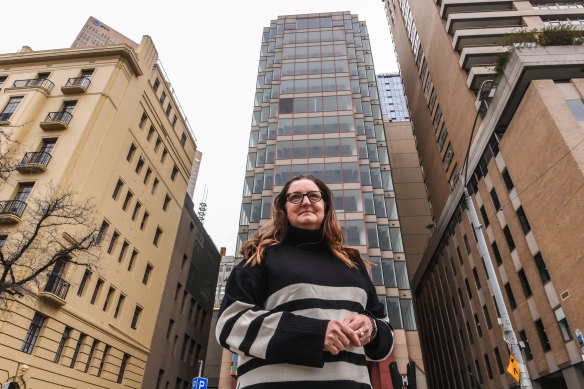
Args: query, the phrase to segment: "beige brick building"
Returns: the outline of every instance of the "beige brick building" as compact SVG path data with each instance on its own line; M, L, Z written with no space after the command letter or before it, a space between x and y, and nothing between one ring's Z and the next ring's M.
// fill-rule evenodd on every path
M575 332L584 325L584 315L579 307L584 293L579 266L582 260L584 184L583 84L581 71L584 59L582 46L514 47L504 71L497 74L494 67L497 54L507 50L498 44L500 37L522 28L541 30L546 27L580 24L584 9L581 2L556 3L533 1L431 1L385 0L386 11L395 44L411 115L418 157L432 210L432 234L417 264L409 269L414 275L412 285L428 382L431 388L516 387L517 383L505 370L510 356L497 320L498 314L463 198L463 188L467 186L477 211L515 332L525 346L523 352L534 388L583 388L584 384L582 351ZM477 99L482 81L495 79L496 83L483 104ZM477 122L470 148L467 179L460 179L475 117Z
M70 188L78 199L92 198L96 206L97 224L106 227L97 272L88 272L85 268L69 264L62 272L58 289L10 301L0 317L0 383L17 382L21 388L96 388L141 387L172 255L196 147L190 131L157 61L157 51L151 39L146 35L135 48L125 44L40 51L25 49L18 53L0 55L0 117L3 127L18 143L17 158L23 158L19 165L31 167L24 153L36 152L47 157L35 160L34 169L19 169L0 189L0 200L11 200L25 187L27 193L17 198L24 203L43 193L49 182L60 188ZM28 207L17 211L5 208L0 216L0 235L9 242L12 233L29 218Z

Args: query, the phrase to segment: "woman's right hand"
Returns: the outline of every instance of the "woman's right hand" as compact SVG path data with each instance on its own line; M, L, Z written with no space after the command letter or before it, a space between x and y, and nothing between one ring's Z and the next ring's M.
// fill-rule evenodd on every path
M327 326L324 343L324 351L327 351L336 356L339 352L344 351L349 344L360 345L360 341L355 331L350 327L348 325L336 320L330 320Z

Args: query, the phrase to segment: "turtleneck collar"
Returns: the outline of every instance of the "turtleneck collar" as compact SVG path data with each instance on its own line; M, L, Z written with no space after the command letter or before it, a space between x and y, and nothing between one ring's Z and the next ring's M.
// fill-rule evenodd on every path
M315 230L308 230L296 227L289 224L288 226L287 235L285 239L285 242L293 245L299 247L305 248L312 247L320 249L321 248L326 247L323 236L323 232L322 228Z

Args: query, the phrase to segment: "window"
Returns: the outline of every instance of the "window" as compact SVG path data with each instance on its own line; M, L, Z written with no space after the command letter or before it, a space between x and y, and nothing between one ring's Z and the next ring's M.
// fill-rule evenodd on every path
M172 107L170 103L167 106L165 113L166 113L167 117L169 116L172 109Z
M531 232L531 228L524 211L521 205L516 211L517 216L519 220L521 227L524 233L525 234L529 233L530 230Z
M184 147L187 139L186 134L183 132L181 136L180 142L183 147Z
M132 329L137 329L137 324L141 315L143 308L137 305L136 305L134 314L132 319L131 326Z
M510 192L514 187L513 181L512 180L507 169L505 168L502 173L502 175L503 181L508 192Z
M158 247L159 241L163 231L162 230L160 227L157 227L153 241L153 244Z
M106 345L104 349L103 353L99 366L97 373L97 377L100 377L103 370L104 365L110 349L110 345Z
M149 262L148 264L146 264L145 272L144 273L142 282L145 286L146 285L149 279L150 274L153 268L151 264L150 266Z
M144 111L140 119L139 124L139 128L142 129L145 122L148 117Z
M0 87L2 87L2 86L5 82L7 78L7 76L0 76Z
M470 285L467 278L465 278L465 281L466 289L470 300L471 299L473 298L471 291Z
M132 143L130 147L127 155L126 158L127 161L130 161L132 157L136 150L136 146Z
M149 214L146 210L143 215L142 220L140 224L140 230L143 230L146 224L149 217Z
M488 227L490 223L490 222L486 213L484 206L481 206L480 209L480 211L485 227Z
M166 93L163 91L160 97L160 103L163 104L166 98Z
M158 185L159 181L156 177L153 182L151 193L154 194Z
M499 351L497 347L495 347L494 350L494 352L496 360L499 373L500 374L504 374L504 368L503 364Z
M135 220L135 219L141 208L142 204L138 201L137 201L134 208L131 218L131 220Z
M171 126L174 128L176 124L178 117L177 119L177 115L173 115L173 120L172 118Z
M120 179L118 179L118 180L113 193L112 196L113 199L116 200L118 196L120 191L124 184L122 180Z
M512 236L509 229L508 225L503 228L503 231L510 251L513 251L515 248L516 247Z
M97 346L99 343L99 341L95 339L93 339L92 345L90 350L84 371L86 373L88 372L91 362L93 358L93 355Z
M183 254L183 256L181 264L181 269L183 269L186 264L188 259L187 255Z
M160 162L163 164L168 153L167 149L165 148L164 148L162 153L161 155Z
M130 357L130 355L124 353L120 367L119 373L117 379L117 383L122 383L126 367Z
M78 289L77 294L80 298L81 297L85 288L86 284L92 273L90 270L86 269L83 276Z
M564 341L568 341L572 339L572 335L571 330L567 321L562 307L561 306L554 310L554 311L561 333L563 337Z
M165 197L162 208L165 212L166 211L168 207L168 205L170 202L171 198L167 195L165 195Z
M178 298L180 291L182 287L183 286L179 283L178 282L176 287L174 299L176 301Z
M77 101L64 101L61 110L61 112L66 112L70 114L72 113L77 103Z
M519 333L520 340L524 343L524 349L526 357L527 360L531 360L533 359L533 355L531 351L528 339L524 330L521 330Z
M11 117L15 111L22 100L24 98L21 96L17 97L11 97L8 103L0 114L0 122L8 121Z
M29 197L31 192L34 185L34 183L20 183L18 189L18 191L14 198L14 200L25 202L28 198Z
M490 192L490 196L492 200L494 208L495 208L495 212L498 212L501 208L500 202L498 198L498 196L494 188L492 188Z
M534 257L535 262L539 272L541 279L544 284L548 282L551 279L544 261L542 255L541 257L541 253L537 253Z
M146 159L145 157L141 155L137 163L135 170L136 173L139 174L144 165L146 161Z
M122 210L124 210L125 211L130 202L133 197L133 193L128 190L128 191L122 206Z
M132 252L131 256L129 261L127 270L129 271L131 270L136 258L138 254L138 252L134 249Z
M443 158L443 164L445 171L448 171L450 165L453 158L454 154L451 143L449 143Z
M156 78L154 82L153 87L153 88L156 93L160 85L160 82L158 78Z
M475 266L475 268L473 268L473 273L475 281L476 284L478 289L481 289L480 279L479 278L478 273Z
M176 177L177 172L178 174L178 169L176 165L175 164L172 170L171 176L171 180L174 181Z
M24 340L20 350L26 353L31 354L39 334L46 317L38 312L36 312L32 320Z
M512 290L509 283L506 283L504 286L509 302L509 304L512 310L514 310L517 306Z
M490 363L488 356L489 355L485 353L484 355L484 359L487 370L487 372L489 379L493 379L493 375Z
M148 166L143 182L144 184L148 184L147 183L152 173L152 169L149 167Z
M66 326L64 330L60 341L53 362L58 363L60 360L60 358L66 342L69 338L70 337L71 329L70 327Z
M115 288L111 286L110 286L107 293L105 301L103 307L103 311L106 311L108 307L110 299L115 291Z
M172 332L172 331L174 324L174 320L170 318L169 323L167 328L166 339L169 339Z
M80 333L78 341L76 345L75 350L70 363L70 368L74 368L76 361L77 358L79 354L80 349L82 345L86 335L84 333Z
M531 297L532 293L528 280L525 273L523 269L522 269L518 272L518 276L522 286L524 292L526 296L527 297Z
M156 384L155 389L159 389L161 388L161 384L163 380L164 372L164 370L163 369L159 369L159 371Z
M490 329L492 328L492 324L488 310L486 305L483 305L483 311L485 318L486 324L487 322L487 328Z
M120 235L118 235L120 234L116 231L115 230L110 241L107 251L108 254L111 254Z
M119 316L120 309L121 309L126 296L122 294L119 295L118 302L117 302L113 317L116 318Z
M146 141L150 141L152 137L155 132L155 129L152 125L149 129L146 139L148 140Z
M502 258L498 249L496 242L493 242L492 247L493 253L497 263L500 266L502 263Z
M547 333L541 319L539 319L534 323L535 325L544 351L548 351L551 350L551 345L547 336Z
M104 282L101 278L99 280L98 278L92 297L90 303L93 304L94 304L96 300L100 290Z

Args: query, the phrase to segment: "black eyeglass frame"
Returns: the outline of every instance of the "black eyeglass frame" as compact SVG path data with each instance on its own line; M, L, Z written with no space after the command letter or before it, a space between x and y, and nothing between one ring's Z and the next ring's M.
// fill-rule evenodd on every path
M307 197L311 203L316 203L321 201L323 197L321 191L311 191L307 193L295 192L288 193L286 196L286 200L291 203L294 204L299 204L303 203L304 197ZM290 199L291 195L295 195L293 194L297 194L302 196L299 202L294 202ZM318 192L319 198L320 199L316 200L311 199L310 195Z

